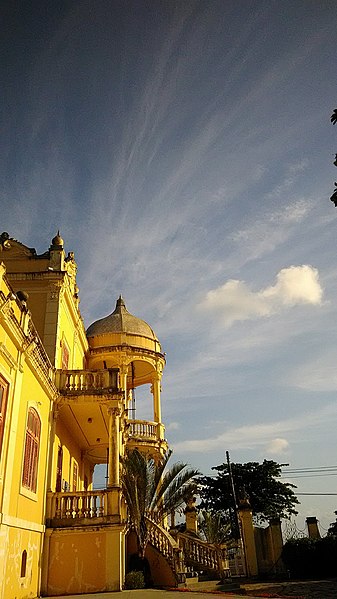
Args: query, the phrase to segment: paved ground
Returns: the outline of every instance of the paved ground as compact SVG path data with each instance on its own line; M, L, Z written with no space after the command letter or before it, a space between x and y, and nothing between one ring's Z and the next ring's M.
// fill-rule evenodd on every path
M201 593L193 591L189 592L184 590L183 592L175 591L166 591L150 589L146 589L144 590L125 590L121 592L109 593L102 593L86 595L75 595L58 597L58 599L81 599L79 598L88 599L129 599L179 599L180 597L183 599L209 599L217 596L230 597L230 599L242 599L242 595L235 595L231 594L230 596L223 594L219 595L215 595L211 593ZM250 599L259 599L256 597L250 596Z
M210 599L217 596L229 599L241 599L245 596L250 599L270 598L297 599L337 599L337 579L330 579L318 581L298 581L264 582L242 583L239 593L234 592L222 592L222 588L216 581L210 582L203 582L193 585L193 590L180 589L167 591L150 589L140 590L126 590L121 592L111 593L101 593L81 595L70 595L59 597L57 599L181 599ZM56 599L54 598L43 598L46 599Z

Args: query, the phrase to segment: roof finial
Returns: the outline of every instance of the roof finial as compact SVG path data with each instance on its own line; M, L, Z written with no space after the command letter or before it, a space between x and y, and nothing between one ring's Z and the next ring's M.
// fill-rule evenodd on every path
M59 229L58 228L57 234L52 240L52 246L63 247L64 243L63 239L61 238Z
M122 294L120 294L116 302L116 306L115 311L119 311L121 307L126 308L124 300L122 296Z

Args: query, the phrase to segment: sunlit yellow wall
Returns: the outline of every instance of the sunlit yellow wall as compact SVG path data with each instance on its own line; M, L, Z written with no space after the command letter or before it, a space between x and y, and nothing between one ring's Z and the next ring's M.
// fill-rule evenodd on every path
M34 323L41 338L51 361L57 368L61 368L62 358L62 341L64 340L69 350L69 369L84 368L85 355L88 347L84 327L78 307L79 302L76 281L76 273L77 267L72 252L67 257L62 245L56 247L52 244L47 252L42 255L38 255L19 242L11 239L9 249L3 252L1 256L7 266L7 274L13 289L27 292L29 296L27 304L32 314Z
M40 573L40 558L44 533L45 489L49 435L50 417L53 395L53 387L29 353L25 339L26 327L30 317L16 299L10 301L9 311L0 309L0 373L9 385L2 451L0 459L0 595L2 599L36 597L38 593ZM22 486L22 474L28 407L33 407L39 415L41 422L41 432L39 448L37 489L34 494ZM4 269L0 267L0 289L3 294L0 300L0 306L11 291L4 275ZM24 575L21 569L23 552L27 557Z
M23 375L20 402L18 407L17 422L15 422L16 409L14 413L13 424L16 429L16 437L10 441L15 448L8 457L8 468L12 473L10 481L11 485L5 495L7 513L14 517L41 523L43 516L43 509L45 497L45 479L47 463L47 455L49 436L49 415L51 408L50 400L30 369L25 364ZM30 407L35 409L41 419L41 432L39 454L39 461L37 487L37 493L33 494L21 485L25 442L26 426L28 411ZM18 404L18 396L15 400Z
M6 542L6 569L3 581L3 599L27 599L36 597L39 583L40 572L38 566L42 547L43 533L32 530L20 528L7 527ZM21 573L22 547L27 551L27 560L26 577L20 577Z
M78 481L77 490L83 490L84 476L86 475L89 483L91 482L92 474L92 470L90 465L87 460L83 459L79 448L75 441L72 433L66 428L61 419L58 419L56 425L56 431L53 449L53 462L52 475L51 490L55 492L56 482L56 475L58 448L62 447L63 452L62 471L62 479L70 484L70 490L73 490L73 469L74 461L76 461L78 468Z
M88 347L83 323L81 319L70 294L66 288L60 300L58 320L57 346L56 359L55 363L57 368L62 368L62 354L63 344L65 343L69 352L69 358L68 369L83 369L85 361L85 355Z
M124 544L122 540L122 531L115 527L105 526L107 527L93 527L89 530L84 529L70 530L54 530L48 540L48 554L49 572L46 593L52 595L60 595L76 593L87 593L103 591L118 591L122 589L123 579Z

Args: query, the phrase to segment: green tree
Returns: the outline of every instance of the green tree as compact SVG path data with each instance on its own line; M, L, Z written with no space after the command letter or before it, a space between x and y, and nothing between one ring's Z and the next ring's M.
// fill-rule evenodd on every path
M299 503L293 490L296 486L279 481L282 467L288 465L265 459L263 463L253 462L243 463L232 463L231 468L236 498L238 503L248 495L255 521L261 523L276 517L287 518L298 513L294 507ZM212 468L218 474L214 477L203 477L199 479L200 486L199 491L201 499L201 508L230 515L235 509L227 462L219 466Z
M170 469L166 470L167 463L172 453L170 450L158 461L142 454L136 449L124 456L121 463L122 467L121 480L123 494L127 504L130 521L137 536L139 558L144 558L145 552L149 539L147 523L147 518L160 522L174 510L179 509L185 502L184 498L195 492L196 484L194 477L201 473L197 470L187 467L186 463L176 462Z
M330 524L329 528L327 532L327 535L330 536L336 536L337 538L337 519L336 517L336 521ZM334 511L335 515L337 516L337 511Z

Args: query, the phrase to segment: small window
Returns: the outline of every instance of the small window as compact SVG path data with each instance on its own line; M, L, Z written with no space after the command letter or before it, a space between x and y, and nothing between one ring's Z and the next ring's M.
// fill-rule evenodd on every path
M78 466L76 462L74 460L73 465L73 492L76 492L77 490L78 472Z
M8 389L8 384L1 376L0 379L0 455L1 457L1 452L4 433L4 429L6 412L7 403Z
M30 408L28 412L25 446L22 485L34 493L36 494L39 451L40 441L41 422L38 414L34 408Z
M27 560L27 552L25 549L22 553L21 566L21 572L20 577L23 578L26 576Z

